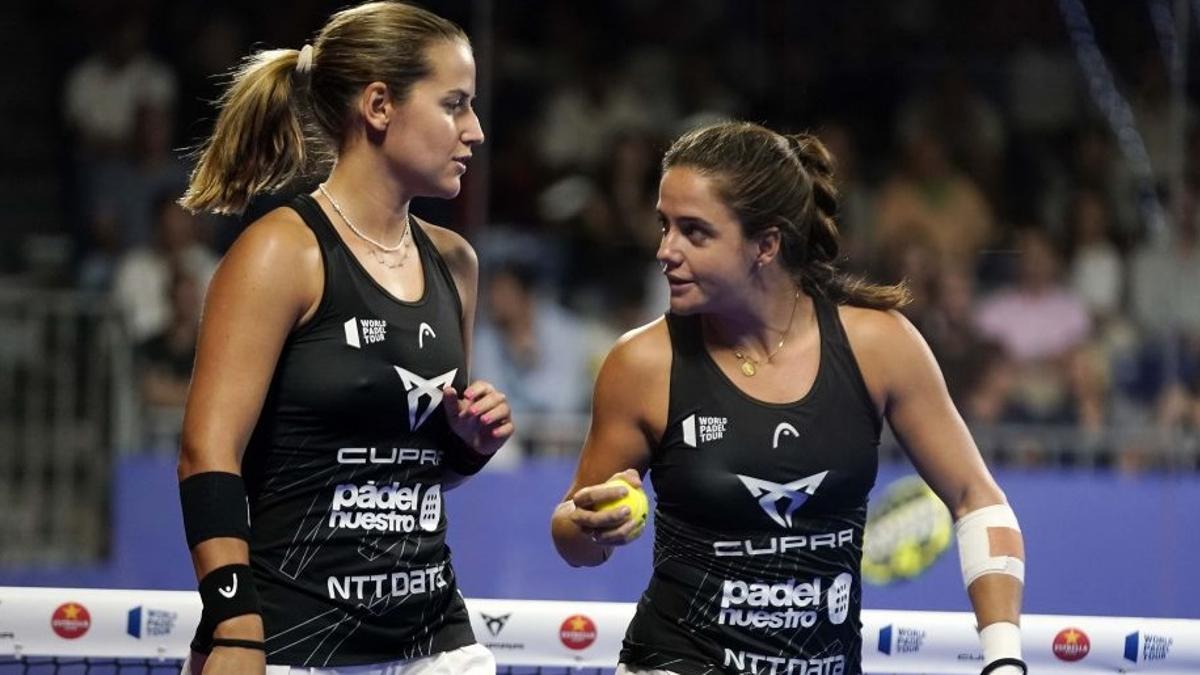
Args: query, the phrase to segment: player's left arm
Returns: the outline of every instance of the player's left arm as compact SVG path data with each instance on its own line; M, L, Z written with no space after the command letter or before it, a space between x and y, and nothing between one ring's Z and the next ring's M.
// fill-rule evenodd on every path
M463 447L447 449L447 469L442 488L449 490L457 486L479 470L512 435L515 429L505 395L486 381L471 381L468 375L469 384L461 395L449 386L443 392L443 407L454 433L464 441ZM425 224L426 229L451 273L458 293L462 310L461 322L465 359L468 374L471 361L474 322L478 293L479 263L477 255L466 239L451 230Z
M985 664L991 665L1004 658L1020 659L1019 619L1024 579L1024 545L1017 520L1003 493L991 476L965 424L949 396L942 373L927 343L911 323L898 312L869 312L861 324L866 325L865 356L873 371L884 414L920 475L946 504L953 516L964 582L974 609L985 651ZM997 675L1023 672L1023 666L1001 664L987 671Z

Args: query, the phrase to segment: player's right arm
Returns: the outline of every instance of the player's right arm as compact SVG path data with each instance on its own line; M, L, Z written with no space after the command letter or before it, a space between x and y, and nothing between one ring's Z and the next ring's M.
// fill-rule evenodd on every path
M606 357L598 374L593 397L591 422L574 479L563 500L554 510L551 525L552 538L559 553L571 566L596 566L606 561L614 546L626 543L637 524L622 510L596 511L598 505L620 497L622 488L603 485L619 474L636 487L642 486L640 479L649 466L652 448L659 440L666 425L671 361L670 341L665 321L660 319L622 337Z
M292 209L277 209L248 227L224 257L210 284L201 323L191 386L187 397L178 467L182 498L193 562L198 581L224 566L249 564L248 544L242 537L213 535L244 528L246 523L230 523L231 514L245 515L245 503L229 505L213 498L226 492L210 490L214 485L241 489L241 457L257 421L282 348L289 333L315 313L323 288L323 266L316 238ZM249 667L261 673L264 652L236 647L216 647L204 667L204 673L234 672ZM263 641L262 615L251 613L228 618L216 624L213 634L216 638Z

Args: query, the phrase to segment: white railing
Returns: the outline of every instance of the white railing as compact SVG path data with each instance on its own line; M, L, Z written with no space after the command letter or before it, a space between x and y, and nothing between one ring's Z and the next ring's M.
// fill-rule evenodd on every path
M74 293L3 289L0 293L0 563L5 565L66 563L96 559L108 544L107 521L111 464L115 449L133 444L133 403L131 352L115 311L103 296Z
M0 642L0 654L24 658L59 656L164 659L184 658L202 607L197 592L0 587L0 628L10 633L13 639ZM1022 619L1022 651L1032 673L1200 673L1200 621L1177 619L1026 614ZM476 638L493 651L500 665L524 666L615 667L622 638L636 607L633 603L468 599L467 605ZM975 630L975 616L964 612L862 610L862 664L867 673L917 673L978 674L983 660ZM779 673L842 672L833 660L821 665L772 656L736 653L726 654L728 670Z

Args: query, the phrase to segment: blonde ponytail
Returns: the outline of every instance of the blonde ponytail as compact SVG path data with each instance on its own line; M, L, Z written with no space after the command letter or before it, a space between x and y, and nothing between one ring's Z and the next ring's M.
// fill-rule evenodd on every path
M387 0L361 4L335 13L317 35L312 46L306 46L302 73L296 73L301 51L289 49L261 51L249 57L233 75L231 84L219 101L221 108L213 133L197 153L198 161L181 204L190 210L240 214L255 193L282 189L313 164L329 162L341 146L355 99L366 85L378 81L386 83L395 102L406 99L414 83L433 72L426 54L431 45L444 41L470 42L460 27L426 10L400 2Z
M185 194L179 202L192 212L205 211L226 214L240 214L255 193L281 189L303 170L307 157L303 127L295 99L293 78L299 54L297 49L260 51L249 57L233 75L231 84L219 100L220 111L213 133L201 148Z

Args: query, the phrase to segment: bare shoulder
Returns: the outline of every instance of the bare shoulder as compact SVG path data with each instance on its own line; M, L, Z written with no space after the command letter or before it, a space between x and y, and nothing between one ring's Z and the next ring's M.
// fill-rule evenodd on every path
M853 353L872 396L878 402L885 400L894 383L905 377L901 371L908 367L916 367L932 358L924 339L910 321L896 310L881 310L844 305L837 308Z
M478 259L475 251L468 241L461 235L450 229L432 224L420 219L414 218L433 243L451 270L459 274L473 274L478 268Z
M627 332L618 339L605 361L605 369L617 370L622 376L628 375L640 378L667 373L671 360L671 348L669 331L664 317L660 317L651 322Z
M249 225L238 238L230 250L231 254L235 252L241 255L262 256L276 263L286 258L294 264L304 264L309 257L319 265L320 261L319 245L316 237L297 212L290 208L282 207L271 211Z
M856 352L860 346L865 349L885 349L898 346L896 342L908 343L915 339L920 339L919 333L903 314L894 310L881 310L845 305L838 308L841 321Z
M323 279L323 265L318 242L315 235L294 210L282 207L270 212L249 225L236 240L222 261L218 273L218 278L223 277L237 286L241 292L264 292L276 294L279 299L287 298L305 307L312 304L322 291Z
M663 317L622 335L607 355L597 377L593 405L594 419L600 420L602 426L606 421L621 420L640 429L640 437L650 442L660 438L666 423L670 385L671 349L668 327Z

